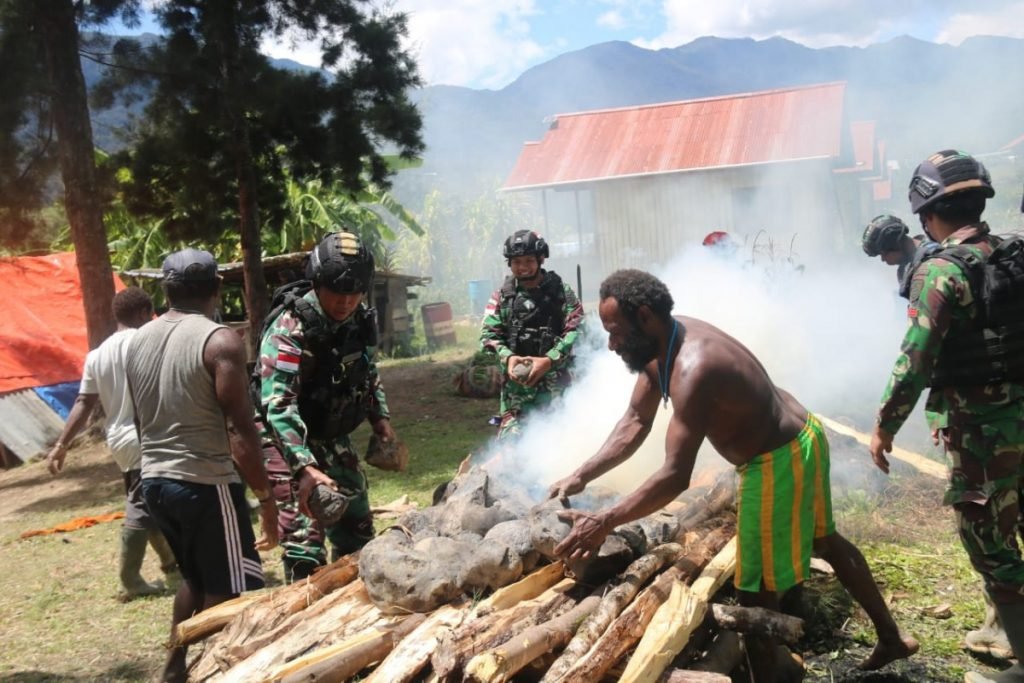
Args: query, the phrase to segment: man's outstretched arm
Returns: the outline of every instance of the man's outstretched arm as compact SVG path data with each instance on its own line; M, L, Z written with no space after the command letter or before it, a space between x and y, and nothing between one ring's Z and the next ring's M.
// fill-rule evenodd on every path
M46 460L49 471L54 475L58 474L63 468L68 446L86 424L95 407L99 402L99 395L79 393L73 405L60 435L47 456Z

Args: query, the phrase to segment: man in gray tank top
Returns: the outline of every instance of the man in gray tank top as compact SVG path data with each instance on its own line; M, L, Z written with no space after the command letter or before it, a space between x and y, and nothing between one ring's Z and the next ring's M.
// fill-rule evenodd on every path
M216 261L205 251L187 249L169 255L163 265L163 288L170 307L168 312L140 328L128 346L125 365L142 451L142 486L146 504L171 546L184 578L174 602L171 627L201 611L265 584L258 550L269 550L277 544L277 510L263 464L261 448L248 393L243 342L233 330L212 322L220 287ZM186 681L186 647L170 648L162 681ZM259 499L262 536L256 541L239 475ZM230 443L227 426L230 421L234 433Z

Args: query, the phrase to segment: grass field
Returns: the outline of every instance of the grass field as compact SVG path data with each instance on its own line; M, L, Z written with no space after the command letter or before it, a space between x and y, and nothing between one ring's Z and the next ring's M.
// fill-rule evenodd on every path
M53 479L39 462L0 475L0 680L24 683L40 681L147 681L159 669L171 611L171 594L122 603L118 601L117 561L120 522L106 523L78 531L18 540L23 531L50 527L77 517L121 510L119 474L100 442L76 446L64 475ZM951 512L940 506L941 482L923 477L902 477L880 493L852 492L835 502L839 529L862 548L900 624L922 641L922 654L884 674L858 674L849 667L868 653L874 638L867 620L832 579L820 575L808 583L808 603L813 613L802 648L811 681L959 681L966 667L985 667L963 653L959 644L964 632L981 622L980 585L955 537ZM383 362L382 371L397 433L408 443L412 456L408 472L397 474L369 470L372 503L384 504L406 493L421 506L429 504L433 488L450 477L457 463L488 440L494 431L485 422L496 409L496 401L457 398L451 390L451 378L470 353L472 330L462 330L464 341L458 347L424 358ZM270 581L280 583L278 550L263 555ZM143 572L150 579L158 578L159 570L150 553ZM369 433L360 431L355 442L363 446Z

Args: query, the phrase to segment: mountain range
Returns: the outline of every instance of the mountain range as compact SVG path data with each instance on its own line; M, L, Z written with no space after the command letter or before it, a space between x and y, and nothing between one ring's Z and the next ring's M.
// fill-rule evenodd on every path
M938 149L953 147L977 153L993 152L1024 133L1024 39L973 36L956 47L903 37L867 47L811 48L780 38L762 40L704 37L672 49L648 50L626 42L607 42L563 54L528 70L500 91L441 85L427 86L413 93L424 115L424 136L427 148L419 175L431 177L431 184L452 189L483 184L493 187L510 172L524 141L542 139L551 116L559 113L715 96L823 82L844 81L848 84L846 109L850 120L876 120L878 138L886 142L888 157L909 165ZM95 113L97 145L117 146L116 131L125 124L125 109ZM87 84L100 77L97 65L84 61ZM276 61L283 68L311 68L286 60Z

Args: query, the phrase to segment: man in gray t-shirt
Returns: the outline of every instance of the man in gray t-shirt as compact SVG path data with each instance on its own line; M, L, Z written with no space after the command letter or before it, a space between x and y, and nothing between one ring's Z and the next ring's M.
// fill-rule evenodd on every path
M118 327L117 331L87 355L78 395L67 419L63 430L47 457L48 470L55 476L63 469L68 445L85 426L97 405L101 405L105 418L104 429L107 443L113 458L122 472L126 496L125 519L121 535L120 568L119 573L125 599L162 592L164 585L147 583L140 574L148 542L159 555L162 570L172 583L180 580L176 560L166 540L150 516L142 498L141 475L141 453L134 422L134 415L124 372L124 356L127 345L137 329L153 318L153 306L149 294L137 287L129 287L116 294L111 305Z
M206 251L187 249L169 255L163 265L163 286L170 310L141 328L129 343L125 366L141 443L143 492L147 506L171 545L184 579L173 604L172 635L177 624L203 610L265 585L258 550L269 550L277 544L277 508L263 464L261 445L253 420L242 340L235 332L212 321L221 285L216 262ZM186 681L186 647L170 648L162 681ZM255 494L260 504L261 539L256 541L239 475ZM228 438L227 423L232 423L232 445Z

